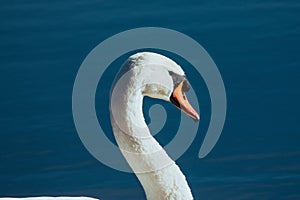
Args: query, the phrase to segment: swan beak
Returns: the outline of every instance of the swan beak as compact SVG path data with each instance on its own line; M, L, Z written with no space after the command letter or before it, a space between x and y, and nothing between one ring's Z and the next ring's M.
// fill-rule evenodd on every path
M182 111L187 115L193 119L195 121L199 121L200 118L199 115L190 104L188 100L184 91L183 90L184 81L182 81L174 90L172 94L171 95L170 100L176 107Z

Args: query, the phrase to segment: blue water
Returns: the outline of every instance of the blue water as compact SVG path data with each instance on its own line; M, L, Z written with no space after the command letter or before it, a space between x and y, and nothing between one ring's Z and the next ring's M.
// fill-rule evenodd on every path
M217 65L223 78L228 98L228 109L226 122L221 138L212 152L206 158L199 160L197 155L209 122L210 110L209 96L203 82L200 101L202 119L197 137L190 148L178 161L188 180L196 199L294 199L300 199L300 129L299 125L300 101L300 4L297 0L285 1L274 0L260 1L245 1L235 0L200 2L196 1L184 2L178 0L168 1L56 1L28 1L3 0L0 7L0 89L2 93L0 99L0 196L81 195L97 197L101 199L144 199L144 194L142 188L134 175L116 171L105 166L92 157L83 146L76 132L72 116L71 102L73 83L78 69L86 55L98 44L110 36L125 30L138 27L151 26L170 28L185 33L199 42L209 53ZM108 114L108 94L110 85L122 59L120 58L106 72L106 76L101 80L103 90L98 90L96 99L103 100L103 106L98 102L96 106L100 122L111 136ZM168 112L178 117L178 110L169 105L165 105ZM169 135L158 135L161 142L166 143L173 138ZM201 79L191 71L187 71L192 83Z

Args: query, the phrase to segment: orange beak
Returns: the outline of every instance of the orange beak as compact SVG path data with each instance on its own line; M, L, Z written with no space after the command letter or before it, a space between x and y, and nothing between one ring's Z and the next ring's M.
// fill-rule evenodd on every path
M174 90L170 98L170 100L176 107L182 111L187 115L191 117L194 121L199 121L200 118L199 115L190 104L188 100L184 91L183 92L183 87L184 81L182 81Z

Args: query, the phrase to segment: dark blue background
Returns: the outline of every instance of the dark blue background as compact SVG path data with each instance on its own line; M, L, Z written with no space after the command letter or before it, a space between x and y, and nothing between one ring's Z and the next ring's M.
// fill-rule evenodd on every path
M184 2L176 0L168 1L61 1L27 1L3 0L0 7L0 111L0 196L77 195L93 196L103 199L143 199L145 194L134 175L116 171L101 164L88 153L81 142L74 127L71 107L72 87L78 69L85 56L98 44L110 36L125 30L138 27L151 26L166 27L185 33L202 44L217 64L224 80L228 99L228 113L222 136L211 154L200 161L197 156L210 116L209 99L204 83L201 90L200 103L203 120L200 124L198 135L190 149L177 161L186 175L196 199L300 199L300 146L299 109L300 95L299 85L300 75L300 3L295 0L242 1L238 0L200 2L196 1ZM106 98L100 95L108 93L112 79L124 57L120 57L106 72L106 76L102 79L104 90L97 93L97 99ZM107 114L102 114L107 108L97 101L98 118L108 131L110 127ZM178 111L169 104L165 104L168 113L178 117ZM193 71L187 70L191 82L201 81L199 76L194 75ZM171 135L158 135L164 144L170 140ZM153 102L148 98L146 108Z

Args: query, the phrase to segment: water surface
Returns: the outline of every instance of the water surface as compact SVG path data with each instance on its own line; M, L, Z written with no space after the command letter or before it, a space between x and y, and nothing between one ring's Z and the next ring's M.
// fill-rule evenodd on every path
M290 1L269 0L265 1L240 1L236 0L200 2L196 1L94 1L11 1L3 0L0 9L0 88L2 92L0 100L0 196L81 195L97 197L103 199L144 199L143 190L134 175L116 171L101 164L90 155L84 147L77 134L72 120L71 99L73 83L78 69L85 56L98 44L110 36L125 30L138 27L153 26L170 28L185 33L202 44L217 64L224 80L228 99L228 113L223 133L213 152L203 160L198 159L197 155L209 122L210 110L209 96L200 76L194 75L193 71L187 70L191 83L200 82L202 86L200 102L202 119L196 140L185 154L177 161L186 175L196 199L300 199L300 179L299 112L300 92L299 88L300 72L299 46L300 42L300 3L294 0ZM123 60L119 60L109 67L103 80L103 94L108 94L112 80ZM98 117L105 130L110 130L107 102L102 103L97 102ZM179 116L177 110L168 104L163 104L174 119ZM172 139L172 135L162 134L158 138L164 144ZM109 99L98 90L97 99ZM168 129L175 128L169 122ZM187 62L184 69L189 69ZM154 103L148 99L147 104Z

